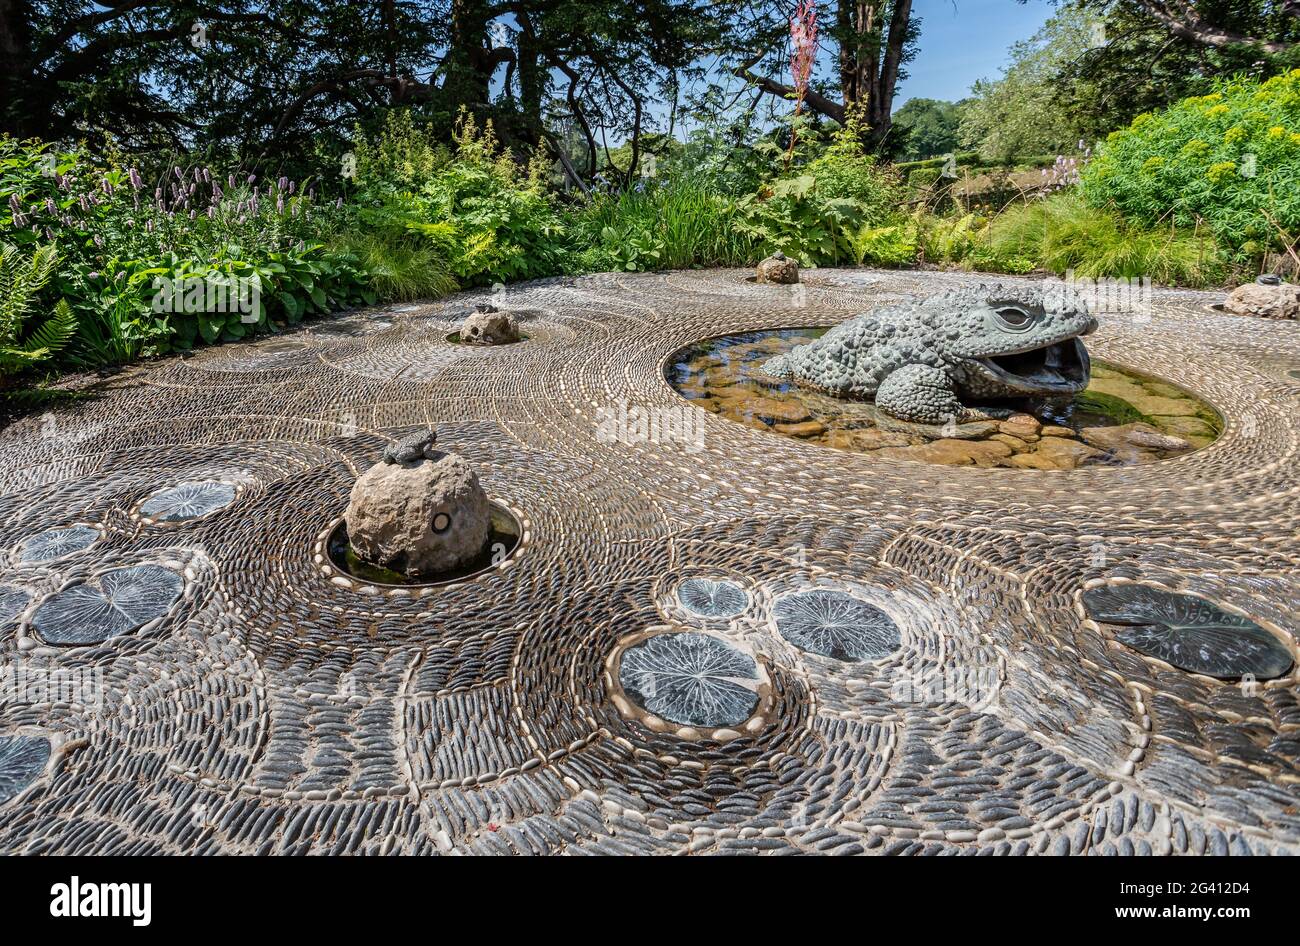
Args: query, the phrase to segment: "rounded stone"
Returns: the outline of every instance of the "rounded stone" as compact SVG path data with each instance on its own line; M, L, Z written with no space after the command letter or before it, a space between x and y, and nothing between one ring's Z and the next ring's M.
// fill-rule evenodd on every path
M1266 285L1256 282L1241 285L1230 294L1224 305L1224 310L1235 314L1273 319L1300 319L1300 287L1289 284Z
M489 538L490 514L487 497L470 465L461 456L449 453L407 463L379 463L361 476L353 488L345 517L351 549L365 561L416 577L430 577L470 562L482 553Z
M756 267L756 280L761 283L792 284L799 282L799 271L797 262L787 257L782 253L777 253L761 261Z
M478 345L489 345L508 344L520 341L520 333L517 319L509 313L494 310L477 312L464 319L460 331L460 341L465 344Z
M851 662L881 659L901 647L901 635L894 621L883 611L846 593L828 590L813 590L789 595L777 601L774 611L777 627L782 636L800 649L834 659Z
M760 700L756 690L761 679L755 659L718 638L705 634L686 632L658 634L629 648L621 657L619 682L632 701L648 712L677 725L717 728L739 725L753 714Z

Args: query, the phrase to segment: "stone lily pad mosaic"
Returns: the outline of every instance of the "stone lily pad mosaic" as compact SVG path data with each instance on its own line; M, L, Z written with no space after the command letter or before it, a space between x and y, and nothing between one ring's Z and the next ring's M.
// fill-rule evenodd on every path
M741 613L749 606L749 595L737 582L726 580L715 580L704 578L691 578L681 583L677 590L678 599L686 609L700 616L712 618L723 618L732 617Z
M1285 674L1293 664L1292 655L1275 636L1247 618L1226 612L1208 600L1189 595L1177 594L1138 584L1099 586L1084 592L1083 603L1090 616L1097 622L1124 626L1114 637L1138 652L1187 671L1222 679L1235 679L1251 673L1256 679L1274 678Z
M50 742L42 737L16 736L0 736L0 806L18 795L40 776L48 762L52 750Z
M7 624L28 605L32 596L27 590L10 586L0 586L0 626Z
M156 522L176 522L198 518L223 508L233 502L237 494L237 488L231 484L219 481L203 481L183 484L160 490L151 495L140 507L140 514Z
M754 713L759 701L756 689L761 679L754 659L716 637L695 633L672 633L654 636L629 648L622 656L619 679L625 693L645 710L661 718L678 724L716 728L741 724Z
M101 574L96 581L97 587L90 583L74 585L46 600L37 610L31 625L46 642L57 645L76 646L98 643L128 633L165 614L181 593L184 580L174 572L155 564L146 564L134 567L117 569Z
M30 537L22 543L19 558L20 562L29 563L51 561L88 548L99 538L99 532L92 527L80 525L51 529Z
M881 659L901 647L901 635L894 621L883 611L846 593L826 590L814 590L789 595L780 599L775 606L775 616L778 630L784 638L803 650L842 661L860 661Z

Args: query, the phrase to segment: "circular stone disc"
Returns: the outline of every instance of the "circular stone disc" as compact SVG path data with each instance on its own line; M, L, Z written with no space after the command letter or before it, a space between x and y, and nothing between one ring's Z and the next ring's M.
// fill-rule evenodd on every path
M0 736L0 805L6 803L27 788L43 772L51 754L51 743L43 737L15 736Z
M1090 616L1097 622L1125 626L1114 634L1117 640L1140 653L1153 657L1186 671L1223 679L1234 679L1250 674L1261 680L1283 676L1293 665L1292 653L1272 634L1248 619L1224 611L1210 601L1190 595L1177 594L1138 584L1099 586L1084 592L1083 603Z
M826 590L815 590L792 594L780 599L775 606L777 628L783 637L802 650L844 661L876 660L886 656L901 647L901 635L895 623L885 612L846 593Z
M11 586L0 586L0 626L7 624L10 620L24 609L31 600L32 595L24 589Z
M760 679L755 660L717 637L695 633L667 633L651 637L631 647L622 655L619 679L626 694L645 710L665 720L684 725L718 728L740 724L753 714L760 700L755 690Z
M97 643L136 630L150 621L165 614L181 593L184 581L179 575L158 565L147 564L106 572L97 578L98 589L90 584L74 585L46 600L37 610L32 619L32 626L46 643L75 646Z
M750 597L741 586L733 581L702 578L691 578L681 583L677 590L678 599L687 610L705 617L723 618L738 615L748 607Z
M186 483L154 492L141 506L139 511L145 516L157 522L175 522L197 518L218 510L233 502L237 491L233 485L219 481L206 481L202 482Z
M18 559L24 563L51 561L87 548L99 538L99 531L88 526L78 525L65 528L50 529L32 536L23 541Z

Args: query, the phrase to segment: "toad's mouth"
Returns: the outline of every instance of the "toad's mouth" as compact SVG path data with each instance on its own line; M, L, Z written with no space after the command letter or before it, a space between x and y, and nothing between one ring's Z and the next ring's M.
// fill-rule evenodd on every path
M979 363L1001 382L1022 391L1060 392L1081 390L1087 385L1089 377L1089 357L1081 339L1074 337L1060 342L1022 352L979 359Z

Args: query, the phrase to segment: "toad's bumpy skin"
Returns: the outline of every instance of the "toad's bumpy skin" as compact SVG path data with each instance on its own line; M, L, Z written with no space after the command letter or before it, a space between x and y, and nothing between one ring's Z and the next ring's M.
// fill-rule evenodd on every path
M1088 386L1090 361L1079 337L1095 330L1096 322L1080 296L1064 284L1050 283L1039 286L998 284L953 290L919 302L892 306L859 316L834 328L816 341L769 360L764 367L769 373L816 387L840 397L874 399L882 410L909 421L937 423L970 415L969 403L1031 397L1068 397Z

